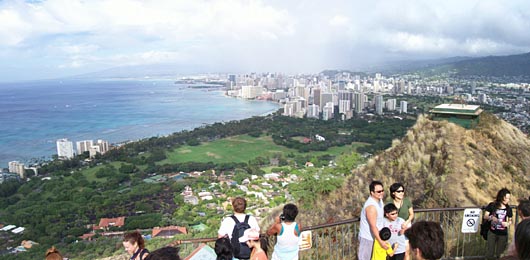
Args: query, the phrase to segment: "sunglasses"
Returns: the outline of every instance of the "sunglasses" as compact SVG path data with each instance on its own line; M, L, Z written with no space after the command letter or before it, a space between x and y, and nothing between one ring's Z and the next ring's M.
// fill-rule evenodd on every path
M404 193L404 190L397 190L394 192L399 193Z
M376 193L383 193L384 191L385 190L381 190L377 191L373 191Z
M391 212L393 213L387 213L390 215L397 215L399 213L395 212Z

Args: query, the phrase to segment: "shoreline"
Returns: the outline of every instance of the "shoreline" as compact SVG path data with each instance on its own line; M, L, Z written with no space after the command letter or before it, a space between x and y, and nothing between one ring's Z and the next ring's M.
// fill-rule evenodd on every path
M94 140L101 139L106 140L113 146L118 147L126 143L135 142L148 138L166 136L183 131L191 131L196 128L201 126L205 123L210 124L230 120L240 120L256 116L267 116L277 111L281 107L278 103L270 101L265 102L275 107L264 112L257 111L252 115L232 114L228 114L230 119L217 118L203 119L197 122L187 117L179 117L169 121L148 122L137 124L124 125L97 130L91 132L79 131L74 131L69 134L63 134L50 132L49 135L61 135L73 142L75 152L75 142L85 140ZM15 140L11 142L30 144L28 151L38 151L33 154L11 152L5 149L6 153L0 154L0 168L7 168L10 161L18 161L28 166L48 162L53 160L53 155L57 154L56 149L55 139L47 137L43 139L36 139L32 140L31 138ZM203 89L190 89L192 96L200 96L204 93ZM230 102L229 96L224 95L225 90L207 91L210 93L220 91L221 95L215 94ZM232 107L237 110L237 104L228 104ZM134 81L122 81L137 83L138 79ZM261 103L263 102L251 102L246 104ZM123 131L130 132L124 136ZM87 82L96 83L97 80ZM6 147L11 146L8 141ZM174 86L171 81L165 81L170 83ZM247 113L250 111L242 109ZM159 113L155 110L155 115ZM259 101L257 100L247 100L250 101ZM144 83L144 80L139 81ZM146 118L151 118L147 115Z

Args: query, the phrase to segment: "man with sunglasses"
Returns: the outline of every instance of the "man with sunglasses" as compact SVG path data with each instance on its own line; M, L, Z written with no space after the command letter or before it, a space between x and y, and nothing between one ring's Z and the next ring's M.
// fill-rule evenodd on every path
M383 226L384 215L383 204L384 191L383 184L379 181L372 181L369 186L370 195L365 203L361 212L360 223L359 239L358 260L370 260L373 248L374 240L378 241L383 249L387 251L388 247L379 236L379 231Z

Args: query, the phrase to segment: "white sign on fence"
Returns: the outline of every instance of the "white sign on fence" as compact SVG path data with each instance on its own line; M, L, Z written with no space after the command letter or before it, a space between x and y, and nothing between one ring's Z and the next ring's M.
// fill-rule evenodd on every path
M478 230L480 222L481 213L481 209L479 208L473 208L469 209L464 210L461 233L476 233Z

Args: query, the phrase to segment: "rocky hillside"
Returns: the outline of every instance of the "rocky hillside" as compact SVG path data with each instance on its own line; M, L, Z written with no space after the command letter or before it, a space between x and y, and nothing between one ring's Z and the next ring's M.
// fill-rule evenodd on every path
M382 180L388 195L388 187L395 182L403 182L407 189L407 196L411 198L416 208L484 205L493 199L499 189L505 186L512 191L512 204L517 204L517 198L530 196L530 139L515 127L489 113L483 113L478 128L468 130L446 121L432 121L424 116L419 117L416 123L401 140L394 140L392 147L369 160L366 164L352 171L341 188L322 198L310 212L302 212L302 221L310 225L358 216L364 202L369 194L367 185L373 180Z

